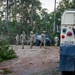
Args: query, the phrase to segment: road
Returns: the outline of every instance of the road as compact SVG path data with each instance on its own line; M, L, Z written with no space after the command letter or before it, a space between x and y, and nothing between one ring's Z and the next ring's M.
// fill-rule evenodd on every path
M31 48L30 50L30 46L26 45L23 50L22 48L21 50L21 45L17 46L13 45L13 47L15 51L17 54L18 58L13 59L11 60L5 61L1 63L0 64L0 70L4 68L8 69L12 72L10 73L5 75L61 75L59 67L59 47L51 46L47 47L43 48L45 47L40 48L39 46L33 46L32 50ZM0 74L0 75L4 75L5 74Z

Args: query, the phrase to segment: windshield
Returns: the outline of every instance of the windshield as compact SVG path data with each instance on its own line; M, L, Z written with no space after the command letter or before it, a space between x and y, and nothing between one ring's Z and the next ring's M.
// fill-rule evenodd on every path
M41 35L37 35L37 39L41 39Z

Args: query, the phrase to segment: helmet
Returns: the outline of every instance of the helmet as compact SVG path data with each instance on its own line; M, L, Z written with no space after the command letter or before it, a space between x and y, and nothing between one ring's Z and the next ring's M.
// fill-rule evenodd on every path
M46 33L46 31L43 31L43 33Z
M25 34L25 31L23 31L23 34Z
M32 34L33 34L33 31L29 32Z

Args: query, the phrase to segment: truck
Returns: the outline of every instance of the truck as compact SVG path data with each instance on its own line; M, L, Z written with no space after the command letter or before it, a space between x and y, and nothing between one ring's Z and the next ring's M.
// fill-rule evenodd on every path
M62 75L75 75L75 10L68 10L64 11L64 12L61 17L61 26L60 39L60 70L62 73Z

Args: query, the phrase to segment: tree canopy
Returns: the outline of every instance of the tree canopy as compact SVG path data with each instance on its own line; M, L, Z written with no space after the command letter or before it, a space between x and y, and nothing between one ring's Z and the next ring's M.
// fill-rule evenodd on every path
M54 11L53 11L50 13L47 12L47 9L43 9L41 6L41 4L40 0L8 0L8 26L9 35L13 35L14 37L18 32L18 34L22 34L20 33L24 30L26 33L27 34L29 35L30 31L32 30L36 33L40 34L43 30L46 30L49 34L52 33L53 33L53 29L54 17ZM56 26L58 25L59 28L61 24L61 16L64 11L70 9L74 9L75 7L75 0L61 0L58 5L56 9L56 20L55 18L56 22ZM7 19L6 21L7 17L6 19L7 15L7 2L6 2L7 0L0 0L0 10L1 8L0 13L0 32L3 32L5 34L7 33L6 29L7 27L6 28L7 21L6 23Z

